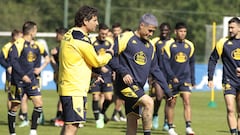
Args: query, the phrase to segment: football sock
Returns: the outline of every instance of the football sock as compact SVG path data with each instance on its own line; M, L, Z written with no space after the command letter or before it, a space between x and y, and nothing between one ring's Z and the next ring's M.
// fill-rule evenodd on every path
M10 134L16 133L15 132L15 124L16 112L9 110L8 113L8 125Z
M186 121L186 128L191 127L191 121Z
M34 107L34 109L32 115L32 120L31 129L37 129L37 121L40 116L40 115L42 112L42 107Z
M92 107L94 115L95 120L98 120L99 118L99 108L98 101L92 101Z
M103 106L101 112L102 114L106 114L105 113L111 103L111 100L106 100L103 102Z
M154 102L154 109L153 116L158 116L158 112L161 102L161 101L155 99Z
M151 135L151 130L144 130L144 135Z

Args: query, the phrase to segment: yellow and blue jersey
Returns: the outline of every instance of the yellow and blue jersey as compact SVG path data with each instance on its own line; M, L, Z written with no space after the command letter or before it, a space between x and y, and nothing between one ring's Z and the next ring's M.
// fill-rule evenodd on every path
M13 69L12 72L12 81L14 84L25 83L22 81L22 77L25 75L27 75L34 83L36 78L35 79L34 70L35 64L37 57L39 57L40 54L39 53L37 50L38 46L27 41L22 38L16 40L11 48L9 52L9 60L11 64ZM25 84L28 85L30 84Z
M61 41L59 57L59 75L58 82L59 90L58 92L60 96L87 96L87 93L89 89L91 75L92 71L92 67L98 67L106 65L112 57L111 54L107 53L101 55L97 55L92 45L87 33L84 33L80 28L76 27L70 29L64 36L62 41Z
M39 42L35 41L34 42L34 46L37 46L37 48L34 48L34 52L37 54L39 54L36 60L35 61L35 67L40 67L41 65L42 55L44 57L48 55L47 51L44 46L44 45Z
M219 58L223 59L222 60L223 68L223 80L222 80L224 84L230 83L231 85L235 86L240 84L240 80L239 77L236 76L236 68L240 66L240 39L236 39L234 38L232 39L227 37L219 40L216 45L210 56L208 64L208 80L213 80L213 78L215 67Z
M169 40L174 40L171 38L161 39L160 37L156 37L152 39L153 42L156 49L156 54L158 62L158 64L160 68L160 69L163 73L166 78L167 74L166 76L165 71L163 64L164 64L163 61L163 57L164 49L163 49L165 45L165 43Z
M12 42L9 42L3 46L1 51L0 54L0 63L7 71L7 68L11 66L11 65L8 61L8 57L9 51L13 44ZM11 81L11 76L6 70L6 79L7 81Z
M165 71L166 71L168 82L169 82L175 77L177 77L181 84L182 83L189 83L193 85L195 85L195 70L194 63L195 65L194 50L195 52L194 44L190 41L186 39L183 41L171 40L167 41L164 47L164 59L163 59Z
M111 62L111 67L117 72L116 83L117 81L116 87L117 91L119 91L129 87L124 83L122 78L127 74L129 74L133 77L134 81L134 83L143 89L143 85L144 86L149 75L150 74L156 79L165 91L168 96L170 95L167 83L162 73L159 68L155 54L155 49L151 40L148 40L142 39L137 36L132 32L128 32L121 34L116 40L115 38L114 48L114 52L116 53L114 58Z
M110 38L106 38L105 40L101 40L96 37L92 37L94 38L91 38L92 46L93 44L94 48L98 55L101 55L106 53L106 49L109 49L113 44L113 40ZM111 67L108 64L104 66L108 69L108 72L105 73L101 71L101 68L93 68L93 72L98 73L96 74L102 75L100 76L104 79L104 83L107 83L112 82L112 71Z

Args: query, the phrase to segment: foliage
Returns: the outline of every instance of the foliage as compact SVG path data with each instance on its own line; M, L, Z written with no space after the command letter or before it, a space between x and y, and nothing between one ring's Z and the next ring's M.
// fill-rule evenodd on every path
M231 4L228 0L209 0L205 1L201 0L196 0L192 1L186 0L171 1L161 0L120 0L111 0L111 14L110 25L116 22L120 22L124 28L136 29L139 17L143 14L147 12L153 13L159 18L159 22L169 22L174 29L175 22L181 21L185 22L188 26L188 38L195 43L196 47L196 55L198 61L202 61L202 55L204 55L205 47L205 36L206 34L205 25L210 24L214 21L216 21L218 25L223 23L223 16L239 16L240 0L231 0ZM39 31L50 32L54 32L57 27L63 27L64 9L64 0L41 0L37 1L27 0L1 0L0 4L1 20L0 31L10 31L15 28L21 29L22 23L27 20L31 20L36 21L39 27ZM99 9L99 22L104 22L106 0L68 0L69 5L68 12L68 27L74 26L74 19L75 13L81 5L90 5L95 7ZM155 36L158 35L159 32L155 32Z

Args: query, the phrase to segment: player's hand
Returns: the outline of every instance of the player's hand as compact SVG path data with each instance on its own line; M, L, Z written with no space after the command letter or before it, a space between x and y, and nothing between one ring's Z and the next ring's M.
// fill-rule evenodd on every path
M41 68L34 68L34 73L35 75L39 75L41 71Z
M114 50L111 48L107 49L106 48L106 52L110 52L113 57L114 53Z
M22 78L22 80L26 83L31 83L31 79L26 75L25 74Z
M214 84L213 81L208 81L208 87L210 88L214 88Z
M7 71L10 75L12 72L12 66L10 66L7 68Z
M124 83L128 85L131 85L133 83L133 79L131 75L129 74L128 74L124 76L123 79Z
M107 73L109 71L108 68L107 69L104 65L102 68L101 66L101 70L103 73Z
M179 81L177 77L174 77L173 80L174 83L179 83Z
M98 76L94 83L98 83L99 82L104 83L104 79L100 76Z
M236 69L236 73L237 77L240 77L240 67L237 67Z

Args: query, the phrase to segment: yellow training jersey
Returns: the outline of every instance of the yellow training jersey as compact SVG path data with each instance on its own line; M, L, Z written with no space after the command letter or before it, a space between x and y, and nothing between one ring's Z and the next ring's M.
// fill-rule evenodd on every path
M87 96L87 93L89 89L92 67L98 67L106 65L112 57L111 54L107 53L101 54L102 55L97 55L91 42L89 38L88 37L87 33L84 33L80 28L76 27L75 27L71 29L64 35L64 37L62 41L61 41L59 57L59 91L58 91L60 96Z

